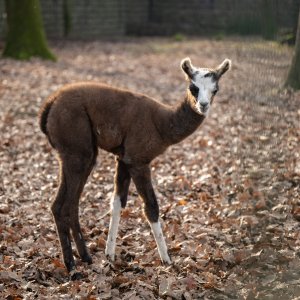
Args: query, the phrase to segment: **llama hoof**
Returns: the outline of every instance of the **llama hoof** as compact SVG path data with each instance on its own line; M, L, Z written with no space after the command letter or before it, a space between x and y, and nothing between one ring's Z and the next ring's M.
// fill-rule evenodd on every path
M106 254L106 257L109 262L114 263L115 261L115 256L113 255Z
M111 250L113 249L110 248L112 248L108 243L105 250L105 255L108 261L113 262L115 261L115 252Z
M89 265L93 263L92 258L89 254L86 254L82 256L81 257L82 262L85 262L89 264Z
M164 265L171 265L172 263L171 259L169 257L162 260L162 261Z
M80 272L76 272L78 271L74 270L70 272L70 279L71 281L80 280L84 278L83 274Z
M73 256L72 258L69 262L69 260L65 260L64 263L68 272L71 274L71 272L74 272L76 268L74 258L73 260Z

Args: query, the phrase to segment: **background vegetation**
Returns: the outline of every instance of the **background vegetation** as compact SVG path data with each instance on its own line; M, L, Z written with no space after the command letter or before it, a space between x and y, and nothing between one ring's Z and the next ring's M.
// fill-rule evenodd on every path
M118 1L106 1L107 6L94 7L95 1L82 1L86 6L77 6L79 2L69 0L59 1L41 1L41 10L51 49L59 60L53 62L53 55L47 49L41 23L22 22L20 15L10 23L9 5L22 5L20 1L7 0L8 20L5 31L8 35L0 50L5 54L11 38L14 51L19 49L18 61L4 56L0 61L0 236L0 298L7 299L228 299L297 299L300 295L299 280L300 222L300 135L299 110L300 92L296 90L299 77L299 29L295 46L288 46L286 42L293 44L293 38L284 38L286 33L296 36L297 16L290 27L280 27L278 8L283 1L250 1L260 5L259 12L246 18L240 8L241 14L213 30L196 18L190 18L189 9L178 11L178 1L147 1L137 1L148 5L146 11L137 5L130 7L132 16L130 24L125 22L125 8L117 5ZM88 266L78 261L78 268L84 275L83 280L72 282L63 265L57 236L49 207L55 195L58 176L58 166L54 154L38 126L38 111L45 98L65 84L80 81L98 81L144 93L169 105L176 105L185 94L186 83L179 67L180 60L188 55L197 66L214 67L227 57L233 60L233 68L220 83L220 89L207 120L197 132L185 141L172 147L152 163L154 179L160 203L162 221L173 264L169 266L161 265L150 229L145 220L135 188L131 185L128 207L123 211L117 243L117 262L113 265L109 263L104 254L109 222L109 200L113 190L114 157L100 151L97 163L81 198L80 215L82 226L94 263ZM27 54L22 54L27 43L18 43L17 37L27 32L30 26L34 27L29 37L43 36L44 49L51 59L46 61L43 53L29 50ZM190 6L201 4L195 16L218 7L221 16L244 1L234 1L222 8L223 0L209 1L190 1ZM94 13L101 11L103 24L93 32ZM133 37L127 35L159 32L162 27L161 34L168 37ZM53 23L44 12L47 4L59 17ZM33 6L35 13L27 11L27 19L37 13L38 1L28 0ZM166 15L162 5L169 5L172 16ZM16 25L22 33L14 34L10 24ZM147 30L137 21L141 18L149 25ZM285 5L298 5L299 1L286 1ZM104 32L107 39L100 39L99 28ZM290 84L289 78L296 79L296 85ZM85 41L75 34L87 35ZM263 23L259 15L268 16ZM227 35L230 30L236 35ZM252 31L256 36L247 36ZM37 44L29 41L30 47Z

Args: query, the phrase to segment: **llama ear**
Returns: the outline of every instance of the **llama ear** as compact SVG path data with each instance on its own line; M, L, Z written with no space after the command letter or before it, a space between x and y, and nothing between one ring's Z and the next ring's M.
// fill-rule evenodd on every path
M216 71L218 78L219 78L231 68L231 60L230 60L226 58L216 69Z
M195 72L195 69L191 63L191 61L189 57L185 58L181 61L181 67L183 71L186 75L188 79L192 79Z

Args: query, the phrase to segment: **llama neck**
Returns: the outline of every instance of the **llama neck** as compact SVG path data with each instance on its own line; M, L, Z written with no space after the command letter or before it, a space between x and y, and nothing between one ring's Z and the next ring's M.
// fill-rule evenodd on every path
M184 100L181 104L176 107L167 120L168 124L167 128L169 129L165 134L168 141L172 144L178 143L193 133L199 126L206 117L197 113L191 106L191 101L188 97L188 95L186 95Z

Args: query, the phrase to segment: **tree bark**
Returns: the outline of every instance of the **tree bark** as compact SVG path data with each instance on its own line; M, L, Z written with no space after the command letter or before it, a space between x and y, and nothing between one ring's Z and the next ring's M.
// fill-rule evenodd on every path
M55 56L51 52L48 47L43 26L39 0L5 0L8 29L6 39L6 44L3 52L3 56L26 60L33 56L37 56L46 59L55 60Z
M293 88L294 89L299 90L300 88L300 11L299 9L298 24L297 29L296 42L294 54L290 68L287 79L285 85L285 86L289 86Z

